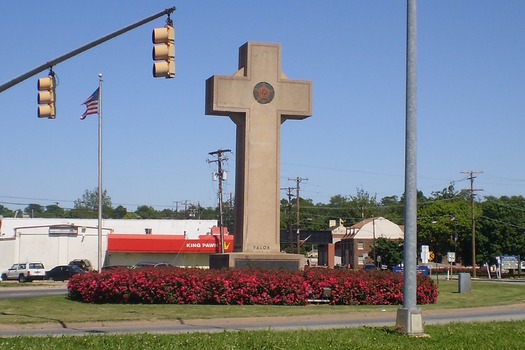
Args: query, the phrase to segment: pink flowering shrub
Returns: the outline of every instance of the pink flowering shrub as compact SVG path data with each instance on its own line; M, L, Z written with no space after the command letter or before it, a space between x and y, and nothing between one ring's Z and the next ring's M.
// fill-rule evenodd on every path
M199 304L240 305L306 305L309 301L322 299L323 288L329 288L331 292L330 303L336 305L395 305L403 303L403 276L388 272L375 272L321 269L308 269L304 271L239 269L227 270L214 270L175 268L146 268L134 270L121 269L108 272L73 275L68 284L69 299L89 303ZM425 276L417 276L417 304L436 303L438 294L437 288L431 279Z

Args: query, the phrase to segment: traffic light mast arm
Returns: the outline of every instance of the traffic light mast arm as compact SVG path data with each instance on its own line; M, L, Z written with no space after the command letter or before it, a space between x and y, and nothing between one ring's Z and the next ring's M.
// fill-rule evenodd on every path
M0 86L0 93L29 78L64 61L103 43L138 27L162 16L173 13L176 9L176 7L171 7L140 21L114 32L79 48L43 64L28 72Z

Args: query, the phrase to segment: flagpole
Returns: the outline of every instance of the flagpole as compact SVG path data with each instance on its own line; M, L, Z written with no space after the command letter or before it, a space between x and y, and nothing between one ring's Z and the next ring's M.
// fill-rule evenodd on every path
M98 242L97 263L98 271L101 272L102 262L102 216L103 204L102 197L102 82L103 82L101 73L99 73L99 90L98 113L98 175Z

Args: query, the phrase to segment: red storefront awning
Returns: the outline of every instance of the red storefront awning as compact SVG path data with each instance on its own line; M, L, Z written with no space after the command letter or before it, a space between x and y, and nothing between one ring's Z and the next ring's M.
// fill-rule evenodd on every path
M220 237L216 235L202 235L197 239L185 239L183 235L160 235L128 234L108 234L108 253L125 252L156 253L196 253L207 254L220 253ZM224 235L224 252L233 252L233 235Z

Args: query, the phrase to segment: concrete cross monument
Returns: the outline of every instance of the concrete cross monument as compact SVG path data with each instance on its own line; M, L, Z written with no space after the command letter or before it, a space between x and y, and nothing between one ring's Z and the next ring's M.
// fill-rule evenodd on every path
M281 46L276 44L256 43L249 42L239 48L239 69L233 76L212 76L206 82L206 114L228 116L236 125L236 163L234 253L226 257L210 257L210 265L220 260L224 266L227 259L229 267L253 266L258 267L273 267L276 261L296 261L299 266L305 259L293 254L280 254L280 124L289 119L304 119L312 115L312 84L308 81L288 80L281 70ZM284 262L283 265L293 266L293 263Z

